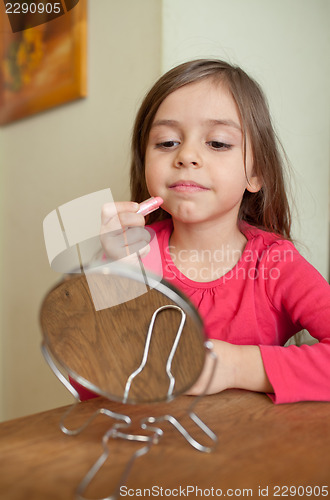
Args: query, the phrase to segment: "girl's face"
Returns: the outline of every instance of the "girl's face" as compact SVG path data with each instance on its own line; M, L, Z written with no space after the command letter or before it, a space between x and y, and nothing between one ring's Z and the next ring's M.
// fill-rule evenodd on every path
M242 198L246 189L252 192L258 191L261 187L257 178L253 174L251 147L247 139L246 176L244 166L243 139L239 115L235 101L224 85L215 83L208 78L199 82L189 84L173 92L161 104L155 116L149 135L146 152L145 167L146 181L150 195L163 197L164 201L163 208L171 214L173 218L188 223L215 222L221 220L237 224L237 217Z

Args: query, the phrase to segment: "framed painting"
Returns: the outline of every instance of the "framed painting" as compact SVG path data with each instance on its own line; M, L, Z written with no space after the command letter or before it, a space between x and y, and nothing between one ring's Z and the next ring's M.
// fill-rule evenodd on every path
M68 8L69 1L55 2L48 1L10 2L0 0L0 126L85 96L87 95L87 9L86 0L71 0L71 7Z

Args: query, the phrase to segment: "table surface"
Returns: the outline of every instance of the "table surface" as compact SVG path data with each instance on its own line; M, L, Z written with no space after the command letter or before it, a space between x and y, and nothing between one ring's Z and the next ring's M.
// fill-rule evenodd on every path
M306 402L275 406L266 395L238 390L229 390L219 394L203 398L196 407L196 413L218 435L218 445L213 453L202 453L193 449L169 423L162 424L164 434L159 443L153 446L149 452L135 461L122 493L122 497L137 498L152 498L152 494L170 498L185 496L192 498L220 496L220 488L223 496L259 498L263 496L309 497L313 498L330 496L330 403ZM8 500L28 499L34 500L73 499L78 484L102 452L101 439L114 421L101 414L79 436L66 436L59 428L59 421L66 408L52 410L13 420L0 424L0 498ZM119 412L128 414L133 418L132 430L137 432L140 419L146 416L171 413L182 420L192 434L198 435L195 424L184 414L193 398L183 395L169 404L143 405L135 406L116 403L100 398L80 403L66 421L68 427L80 426L97 408L104 407ZM86 498L104 498L112 493L129 458L142 445L117 439L110 441L110 456L86 491ZM150 494L142 490L153 488ZM210 440L204 439L204 444L210 444Z

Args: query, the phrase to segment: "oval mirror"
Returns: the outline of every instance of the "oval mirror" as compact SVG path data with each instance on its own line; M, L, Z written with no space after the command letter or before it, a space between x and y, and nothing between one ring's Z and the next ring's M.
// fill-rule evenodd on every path
M41 322L44 345L61 369L75 381L97 394L113 400L129 403L146 403L170 400L188 390L198 378L203 368L205 357L204 335L202 321L194 306L177 290L168 283L149 273L142 272L138 269L117 265L110 268L91 268L84 274L72 275L64 279L48 293L41 307Z

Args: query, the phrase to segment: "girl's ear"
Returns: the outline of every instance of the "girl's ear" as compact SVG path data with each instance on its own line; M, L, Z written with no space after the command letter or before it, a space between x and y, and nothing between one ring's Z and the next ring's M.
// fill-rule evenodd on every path
M262 187L262 183L258 176L254 175L252 175L247 183L246 188L249 192L254 193L259 192Z

